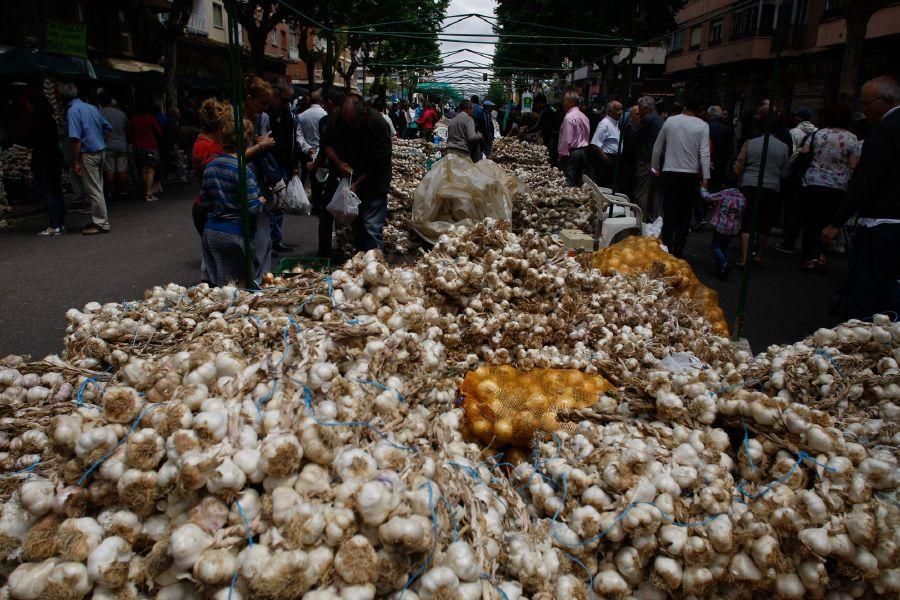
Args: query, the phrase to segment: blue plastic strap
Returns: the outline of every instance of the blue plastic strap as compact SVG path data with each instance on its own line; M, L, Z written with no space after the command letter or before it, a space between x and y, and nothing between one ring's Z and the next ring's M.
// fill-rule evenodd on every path
M82 486L85 480L89 475L112 455L127 439L136 429L145 415L151 410L160 406L165 403L148 404L142 409L140 413L124 436L101 458L92 465L78 480L77 485Z

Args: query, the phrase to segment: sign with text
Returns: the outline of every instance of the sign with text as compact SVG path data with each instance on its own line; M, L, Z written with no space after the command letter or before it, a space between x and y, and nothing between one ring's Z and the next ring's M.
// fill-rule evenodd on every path
M86 29L84 23L75 23L52 20L47 20L45 26L45 46L47 52L85 58L87 57L87 46Z

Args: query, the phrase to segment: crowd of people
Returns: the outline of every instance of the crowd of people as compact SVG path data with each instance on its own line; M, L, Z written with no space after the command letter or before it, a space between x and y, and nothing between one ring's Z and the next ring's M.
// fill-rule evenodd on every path
M172 106L165 115L159 107L140 100L130 117L108 93L100 94L95 104L82 100L75 85L61 82L56 91L65 108L64 136L67 141L62 146L51 103L44 95L34 94L27 100L32 113L27 144L32 148L31 167L38 193L48 209L49 225L38 234L42 237L54 237L66 232L66 205L63 198L62 177L67 170L76 198L75 207L84 206L91 216L91 223L80 231L86 236L110 232L107 202L128 197L130 187L130 174L133 164L137 172L143 199L149 202L157 201L165 173L180 181L186 181L186 170L179 147L180 126L178 109Z
M866 318L878 311L900 312L900 114L900 87L894 77L882 76L865 83L859 100L862 113L856 114L843 102L827 105L816 114L807 107L798 108L786 119L768 98L760 102L757 109L734 121L720 105L707 106L693 97L661 115L653 97L643 96L627 111L617 99L608 103L601 118L594 120L577 93L567 92L559 105L549 104L543 94L535 97L533 114L514 113L504 127L505 134L543 142L570 186L581 186L587 173L599 184L630 195L648 222L662 217L661 239L673 255L683 258L689 233L707 227L713 228L712 251L716 272L725 279L733 266L763 265L771 231L779 226L784 236L774 249L787 254L797 254L796 242L800 239L801 271L827 273L828 255L847 222L857 217L852 240L851 272L844 296L844 311L852 318ZM729 254L729 242L739 235L741 243L736 261Z

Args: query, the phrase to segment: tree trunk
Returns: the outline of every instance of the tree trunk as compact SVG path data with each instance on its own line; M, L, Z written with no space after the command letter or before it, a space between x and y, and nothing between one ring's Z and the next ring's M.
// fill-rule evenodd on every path
M838 93L838 101L850 103L858 94L858 79L862 62L867 29L869 21L874 13L884 3L878 0L851 0L844 3L846 10L846 36L845 47L841 69Z
M256 28L252 30L247 28L248 41L250 45L251 67L259 76L263 73L265 65L265 48L268 32L261 29L263 28Z

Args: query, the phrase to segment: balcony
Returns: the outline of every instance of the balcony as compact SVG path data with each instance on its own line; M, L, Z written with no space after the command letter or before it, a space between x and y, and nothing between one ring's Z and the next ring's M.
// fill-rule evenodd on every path
M208 31L206 18L193 12L190 16L186 25L186 32L195 35L206 36L208 35Z

